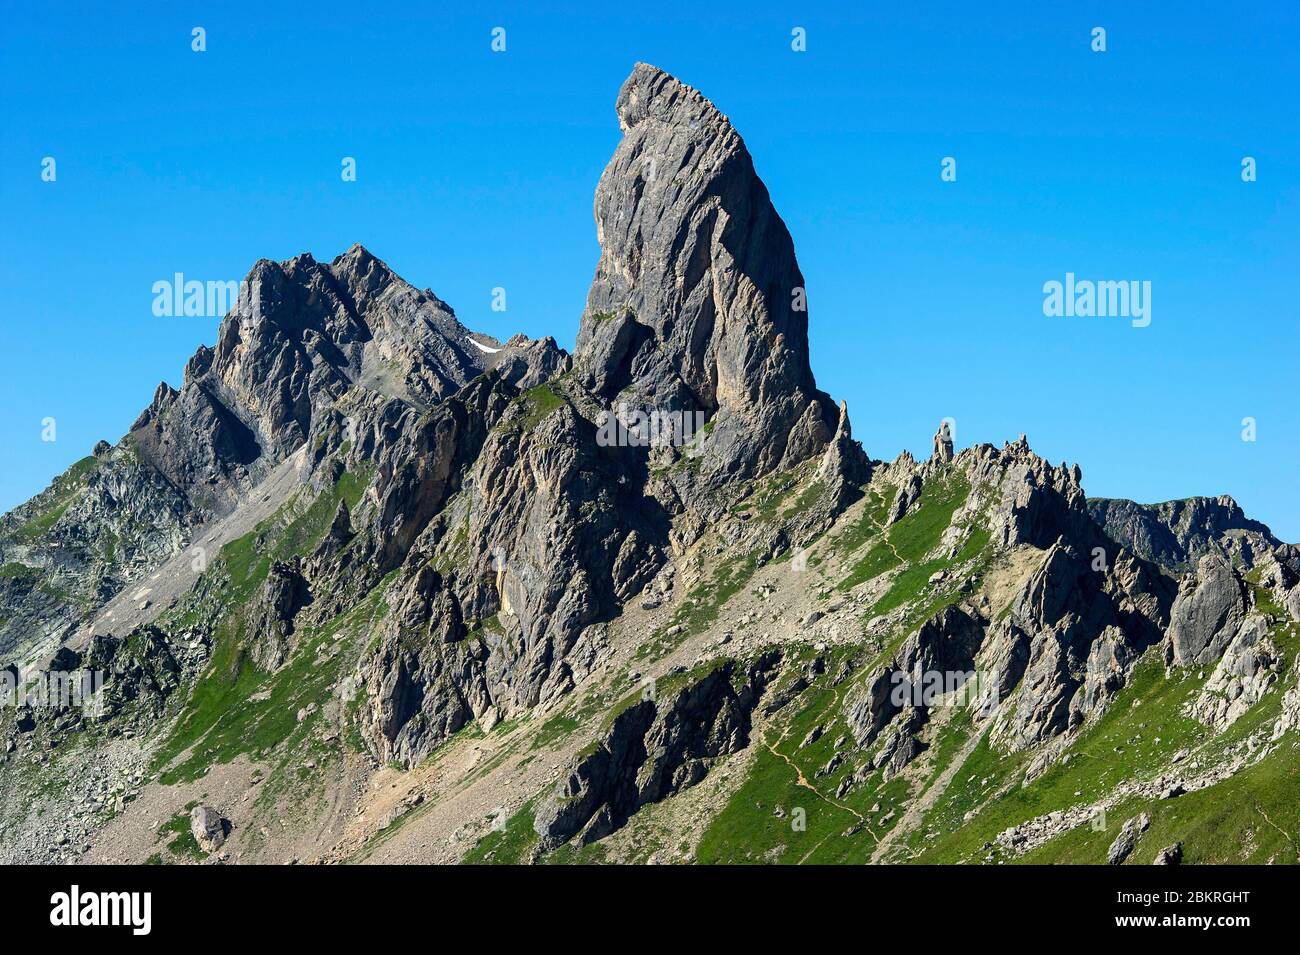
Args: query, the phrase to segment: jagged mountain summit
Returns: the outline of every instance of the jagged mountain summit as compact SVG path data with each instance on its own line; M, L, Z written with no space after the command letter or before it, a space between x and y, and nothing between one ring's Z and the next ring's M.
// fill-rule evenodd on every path
M597 187L595 211L602 252L577 341L577 367L583 383L604 400L623 399L645 408L705 410L714 424L712 465L728 477L748 478L796 464L821 451L834 433L838 415L828 396L817 390L809 363L806 295L791 236L774 208L741 138L727 119L701 94L652 66L638 63L619 93L616 109L624 136Z
M232 513L284 461L324 426L338 425L341 397L395 398L414 408L427 408L492 367L515 384L552 373L564 357L551 338L532 343L521 336L506 344L468 331L444 302L407 284L358 244L326 266L306 254L284 263L258 261L243 282L239 303L222 322L215 347L201 346L186 364L180 390L160 382L153 399L114 447L104 442L46 492L5 518L0 530L6 561L41 571L43 584L11 595L6 604L19 610L0 623L0 651L42 649L86 624L100 604L179 549L202 528ZM14 571L19 584L29 575Z
M655 67L638 63L615 101L623 138L596 188L595 217L602 248L573 354L520 336L503 343L467 330L432 292L416 290L358 245L326 266L309 256L255 264L213 347L196 351L177 390L163 384L135 424L0 522L0 645L10 682L49 686L57 675L94 674L89 701L23 696L0 723L0 857L16 861L619 861L712 862L1295 861L1300 549L1280 542L1226 497L1155 505L1086 499L1080 467L1046 463L1020 439L959 449L941 425L929 459L872 460L853 437L847 408L818 389L809 362L807 296L791 240L736 129L704 96Z

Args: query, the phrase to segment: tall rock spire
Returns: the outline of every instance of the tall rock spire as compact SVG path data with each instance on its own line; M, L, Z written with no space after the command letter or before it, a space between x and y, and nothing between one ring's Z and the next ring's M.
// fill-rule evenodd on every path
M715 420L704 468L744 478L820 454L835 431L838 414L830 398L817 390L809 364L806 295L790 235L772 203L742 140L729 121L700 93L653 66L638 63L619 93L616 108L624 137L603 174L596 193L595 214L602 250L577 342L577 369L585 384L601 397L655 409L703 411Z

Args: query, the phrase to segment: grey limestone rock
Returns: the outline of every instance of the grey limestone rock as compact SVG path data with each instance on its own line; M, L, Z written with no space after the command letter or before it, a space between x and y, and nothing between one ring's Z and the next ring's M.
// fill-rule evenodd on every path
M229 822L214 808L204 805L198 805L191 810L191 833L202 851L209 854L218 850L224 843L230 828Z
M1138 839L1150 827L1150 817L1146 812L1130 819L1123 825L1119 834L1108 850L1107 860L1110 865L1119 865L1127 859L1136 846Z
M1247 612L1245 590L1233 567L1220 555L1207 555L1199 560L1194 570L1185 575L1170 613L1169 636L1174 664L1181 666L1204 665L1216 661L1236 634Z
M595 212L602 251L577 340L575 367L582 382L603 401L624 400L646 409L700 411L714 424L701 470L745 479L819 455L833 436L839 415L830 399L816 388L808 358L807 298L790 234L774 208L741 138L726 117L698 92L651 65L640 63L623 86L615 106L624 135L597 188Z

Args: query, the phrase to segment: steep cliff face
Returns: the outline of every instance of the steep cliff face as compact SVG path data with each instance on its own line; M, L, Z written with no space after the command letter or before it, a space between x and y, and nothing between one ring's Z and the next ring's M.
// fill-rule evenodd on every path
M400 570L402 596L383 642L366 664L375 747L395 759L412 764L470 720L489 713L509 717L563 695L591 670L604 644L600 624L614 617L623 603L645 588L666 559L667 518L653 500L638 493L640 476L623 469L636 461L624 451L599 447L595 426L576 411L562 381L525 391L500 410L455 484L461 495L426 526ZM449 444L444 459L451 460L456 445Z
M928 707L891 701L887 690L901 678L918 685L926 672L980 672L982 679L972 720L989 727L991 740L1008 750L1022 750L1059 737L1101 714L1116 691L1124 686L1135 662L1165 633L1176 588L1155 565L1138 557L1107 536L1090 517L1078 467L1054 466L1032 452L1023 436L1001 448L981 444L955 454L942 426L931 458L919 464L906 455L878 469L871 485L890 489L886 535L901 535L944 495L966 495L931 551L914 555L941 568L938 577L975 572L950 604L919 624L894 659L877 669L852 695L848 718L860 746L869 746L893 722L914 739L928 722ZM1019 573L1007 582L996 606L977 588L990 560L1015 562ZM919 753L917 746L901 746L891 736L893 773ZM979 535L985 535L984 556L962 564Z
M821 452L834 433L839 415L825 394L817 391L809 365L806 293L789 234L756 173L745 145L728 120L704 96L653 66L638 64L618 95L616 110L624 136L597 187L595 213L602 252L578 336L576 362L581 380L605 403L623 402L632 407L703 412L714 424L711 445L701 461L702 470L742 479L794 464Z
M1226 495L1215 498L1197 497L1151 505L1141 505L1127 500L1093 499L1088 502L1089 511L1110 537L1123 544L1139 556L1156 563L1172 573L1182 573L1203 556L1210 553L1235 554L1240 562L1252 563L1255 554L1265 554L1280 544L1265 525L1247 517L1234 500Z

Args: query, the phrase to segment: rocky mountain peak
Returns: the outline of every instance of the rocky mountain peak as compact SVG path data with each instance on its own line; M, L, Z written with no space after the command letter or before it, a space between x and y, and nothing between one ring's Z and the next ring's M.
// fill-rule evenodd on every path
M720 137L728 148L744 150L743 143L725 115L698 91L655 66L639 61L621 88L616 101L616 110L622 130L625 134L644 123L657 123L685 128L692 131L709 130L710 135Z
M214 347L200 346L186 365L180 391L163 384L131 428L131 441L146 463L184 494L197 493L217 514L226 511L273 466L302 446L343 395L357 389L425 409L449 396L500 360L493 347L477 341L442 300L409 284L358 243L326 265L306 251L283 262L257 260L242 283L238 299L220 325ZM556 366L561 358L551 342L551 352L536 348L522 361L516 377Z
M751 477L820 454L836 430L839 414L827 396L817 390L809 364L807 295L789 234L732 123L701 94L653 66L638 64L620 91L615 107L624 136L597 186L595 214L602 250L577 341L576 363L582 382L599 396L662 411L699 411L714 420L713 437L702 471Z
M381 260L376 257L357 242L344 253L333 260L329 267L331 273L350 295L358 311L365 311L370 303L381 294L393 282L405 283ZM430 294L431 299L450 314L450 308Z

